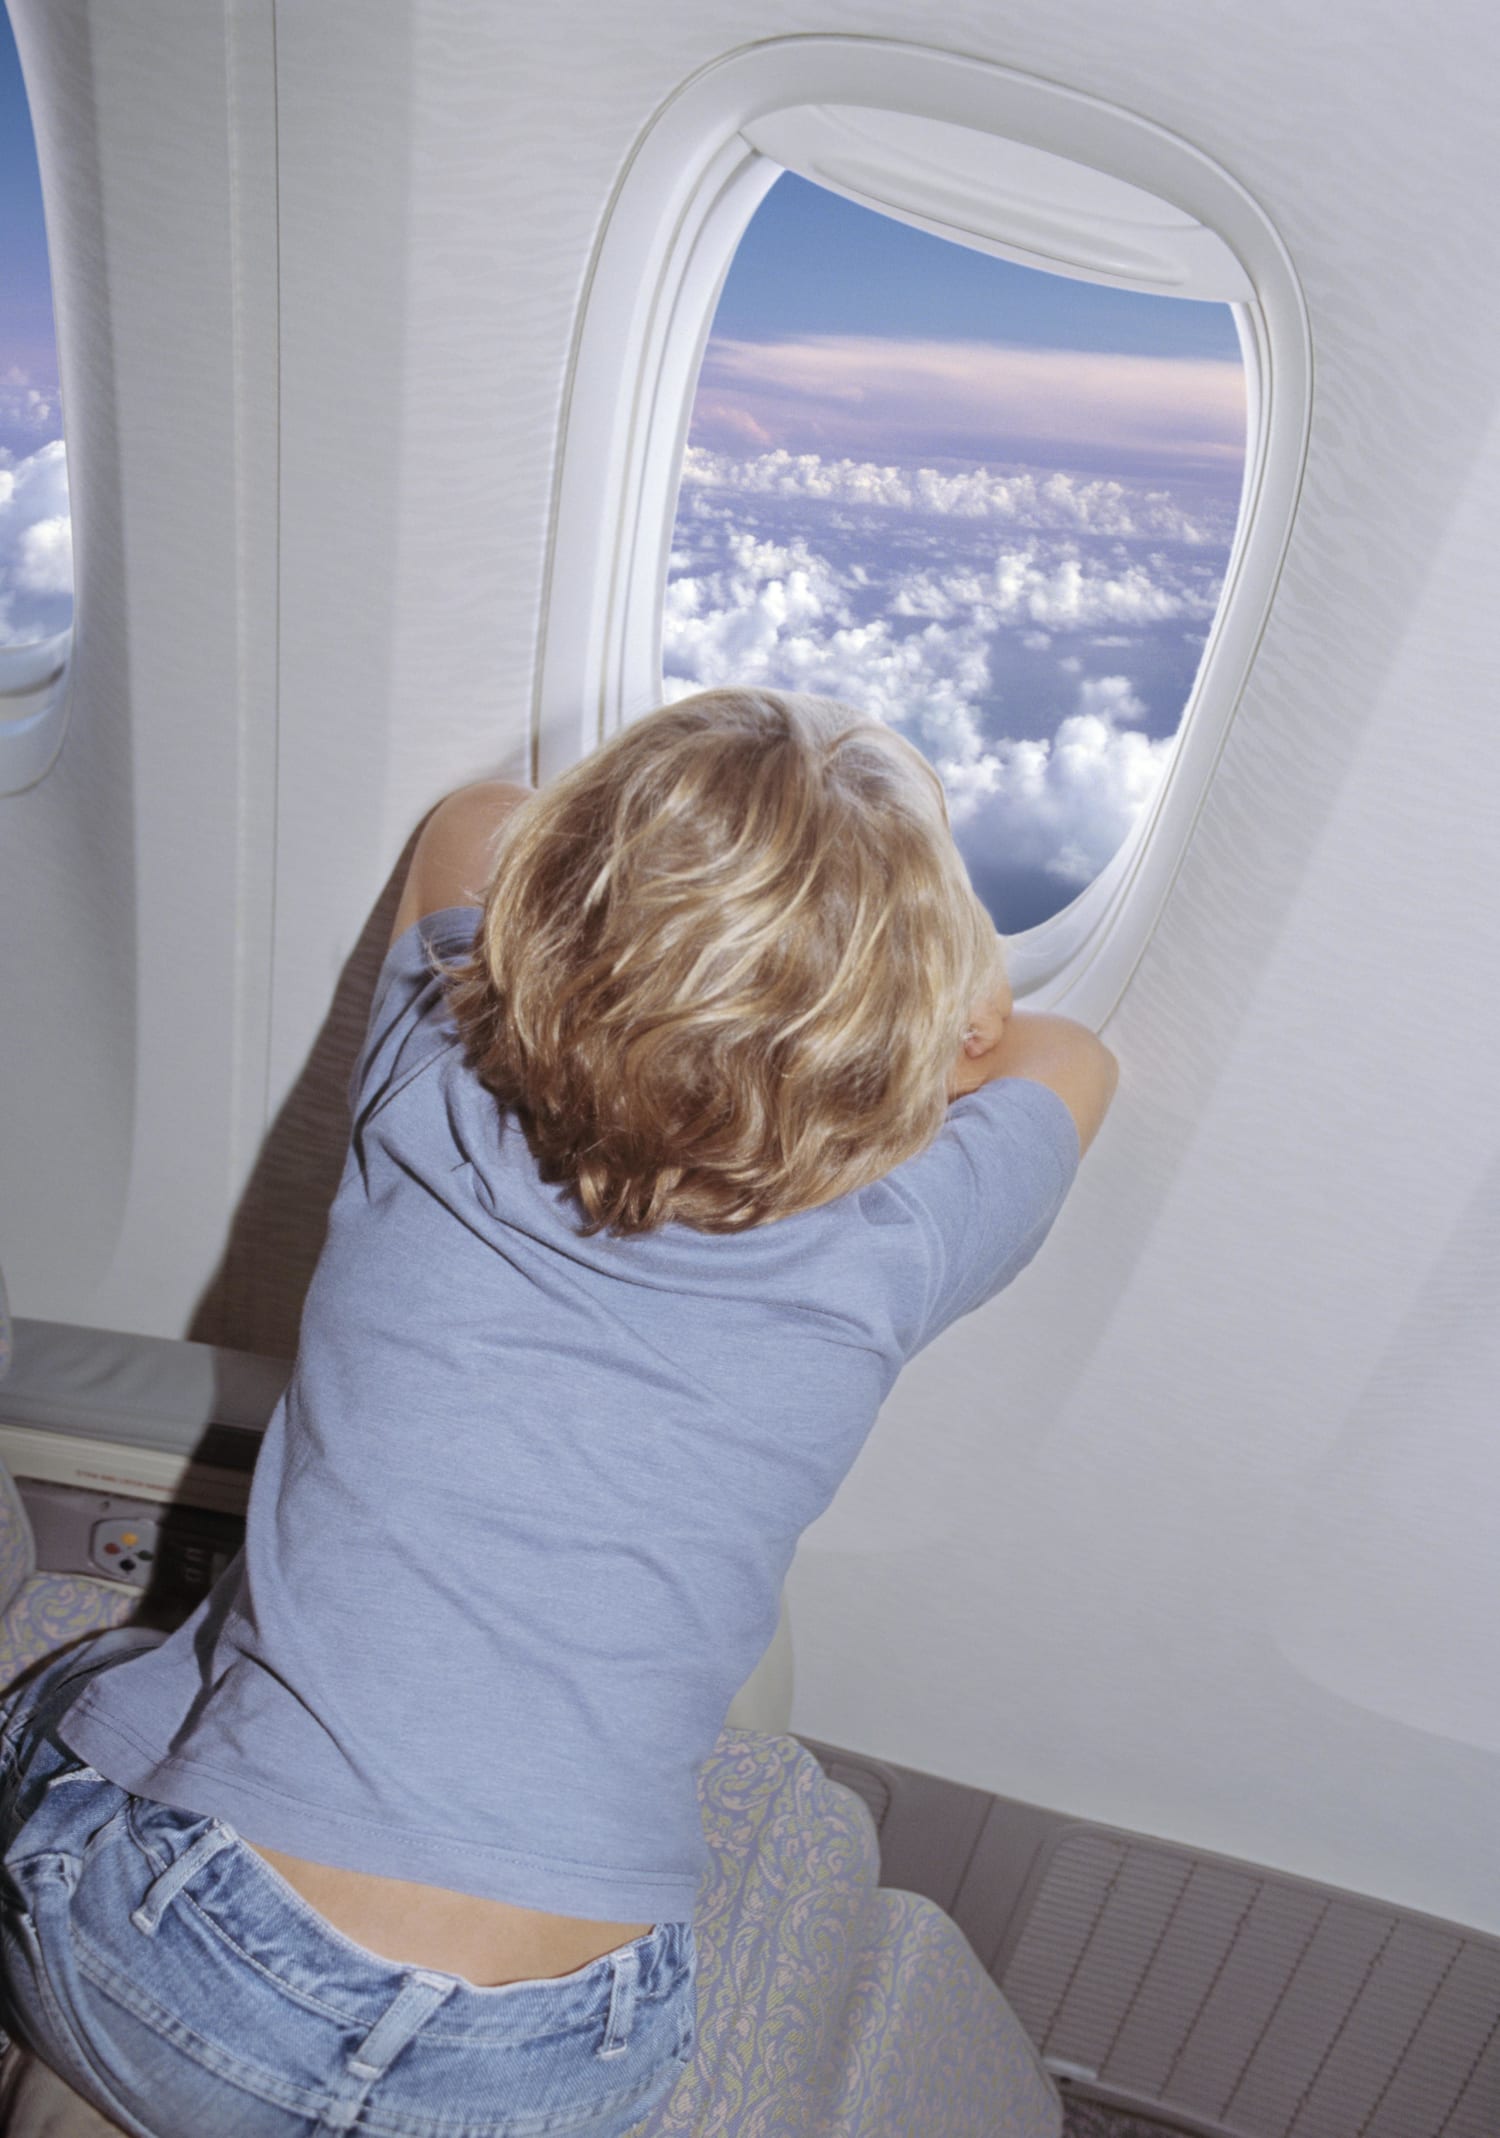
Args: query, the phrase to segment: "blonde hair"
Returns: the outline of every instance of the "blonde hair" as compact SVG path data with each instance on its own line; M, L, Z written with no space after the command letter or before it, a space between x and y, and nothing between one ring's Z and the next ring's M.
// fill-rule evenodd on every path
M1003 971L1001 944L952 840L941 782L917 751L891 729L831 699L721 688L676 701L634 722L512 812L497 837L497 860L472 955L447 970L448 999L471 1065L498 1100L516 1112L544 1178L571 1183L588 1221L584 1232L644 1233L672 1220L708 1233L740 1231L824 1203L876 1179L934 1139L946 1113L948 1080L975 1000Z

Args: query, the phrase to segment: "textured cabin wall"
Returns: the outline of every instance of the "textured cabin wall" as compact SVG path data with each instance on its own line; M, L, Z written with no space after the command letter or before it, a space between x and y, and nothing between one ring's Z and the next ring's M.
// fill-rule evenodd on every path
M200 10L156 10L157 37L141 16L67 0L42 8L22 0L11 10L34 114L52 261L74 527L77 615L70 723L58 765L38 787L0 802L0 888L12 920L5 932L0 1068L6 1096L0 1247L21 1306L146 1328L176 1325L216 1254L236 1173L264 1116L263 1075L247 1094L243 1071L259 1050L250 1029L255 931L246 896L268 850L269 816L255 817L244 646L256 584L243 536L241 361L225 22ZM272 614L258 619L259 639L275 641Z
M104 467L114 438L123 490L92 597L130 657L85 671L61 775L107 785L88 744L113 691L132 751L130 799L91 804L137 881L137 986L110 1015L139 1021L126 1214L36 1136L46 1105L29 1086L30 1211L64 1203L89 1255L0 1240L22 1312L279 1348L288 1341L340 1138L340 1087L379 942L372 911L416 819L458 780L524 768L560 419L590 253L631 146L678 82L740 43L813 30L936 41L1107 98L1183 134L1254 193L1289 247L1312 317L1316 391L1305 493L1265 640L1164 919L1108 1031L1124 1065L1117 1107L1039 1264L907 1370L844 1491L805 1541L791 1576L799 1730L1007 1794L1500 1928L1500 1869L1479 1855L1500 1795L1497 1701L1479 1630L1495 1623L1500 1489L1478 1328L1495 1295L1497 1243L1472 1198L1494 1154L1494 830L1488 593L1496 570L1493 24L1476 5L1431 32L1394 6L1067 5L828 6L663 0L649 12L568 0L542 13L342 0L206 18L179 0L140 0L127 38L96 38L94 103L50 152L95 128L111 178L96 225L114 352L73 393ZM107 10L16 0L37 51ZM149 139L130 145L151 47ZM240 1192L248 1198L227 1264L215 1264ZM275 1125L257 1168L247 1120Z

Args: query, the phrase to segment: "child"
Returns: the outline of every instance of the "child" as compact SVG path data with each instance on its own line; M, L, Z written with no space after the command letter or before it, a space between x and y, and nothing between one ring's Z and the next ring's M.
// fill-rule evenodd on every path
M715 690L649 714L540 793L489 783L443 803L419 839L355 1079L352 1144L307 1304L295 1372L258 1457L243 1550L186 1624L164 1639L130 1627L71 1650L1 1705L0 1842L25 1910L5 1932L2 2020L124 2128L163 2138L510 2129L525 2116L612 2138L665 2098L694 2041L694 1896L706 1859L694 1786L733 1696L768 1645L797 1537L833 1498L904 1361L1010 1280L1041 1244L1114 1090L1113 1056L1076 1024L1012 1015L997 936L969 886L935 774L899 735L827 700Z

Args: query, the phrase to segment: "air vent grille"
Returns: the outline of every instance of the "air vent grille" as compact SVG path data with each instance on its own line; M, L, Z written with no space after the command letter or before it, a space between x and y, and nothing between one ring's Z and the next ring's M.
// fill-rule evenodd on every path
M1158 2108L1234 2138L1496 2138L1500 2130L1500 1944L1299 1881L1170 1848L1073 1829L1047 1855L1021 1930L998 1978L1003 1992L1055 2070L1077 2076L1124 2103Z

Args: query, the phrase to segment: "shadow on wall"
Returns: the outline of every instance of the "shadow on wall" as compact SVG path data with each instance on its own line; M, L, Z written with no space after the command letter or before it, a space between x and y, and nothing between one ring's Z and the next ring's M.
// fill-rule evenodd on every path
M271 1126L233 1218L219 1265L199 1300L187 1332L191 1339L289 1360L295 1356L303 1302L324 1240L329 1210L341 1177L350 1134L349 1086L365 1034L370 1005L417 836L414 832L386 883L340 975L328 1012L307 1060Z
M1475 1162L1476 1183L1334 1441L1297 1482L1280 1535L1265 1550L1267 1624L1282 1655L1320 1690L1442 1743L1500 1755L1492 1610L1474 1609L1474 1600L1500 1593L1500 1462L1495 1447L1493 1390L1500 1384L1500 1332L1491 1316L1500 1287L1500 1154L1498 1149L1485 1166Z

